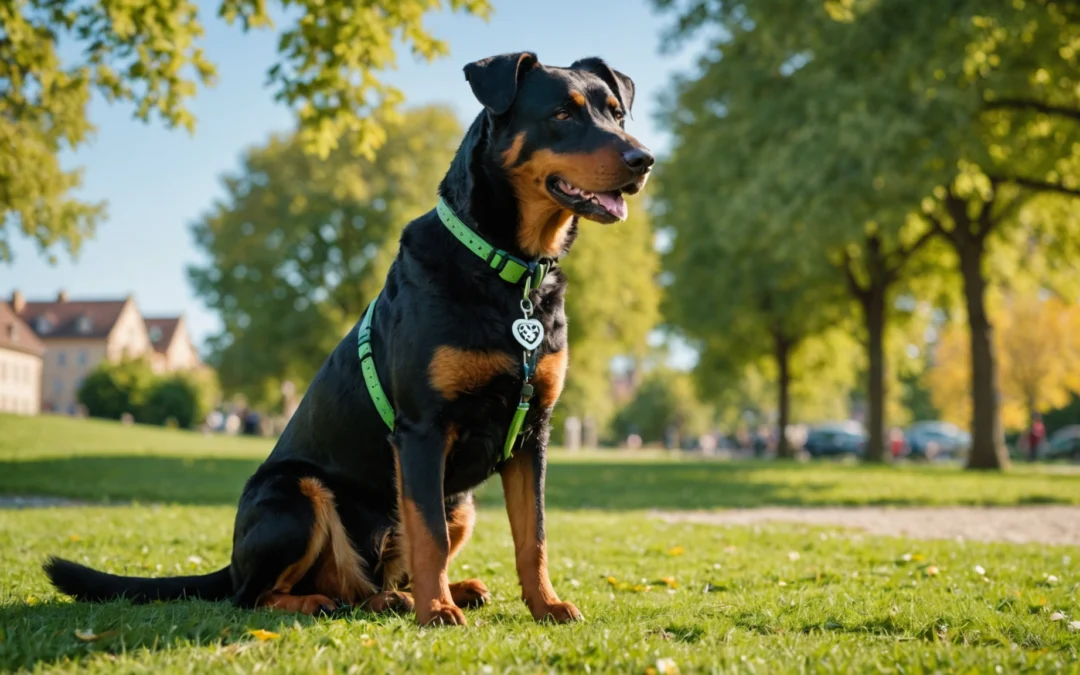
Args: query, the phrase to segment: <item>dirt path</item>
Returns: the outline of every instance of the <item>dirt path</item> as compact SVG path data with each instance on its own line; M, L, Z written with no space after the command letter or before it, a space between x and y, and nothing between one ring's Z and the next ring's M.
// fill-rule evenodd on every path
M1080 546L1080 507L1068 506L982 508L974 507L937 507L895 508L867 507L835 508L802 508L772 507L711 512L657 512L658 516L669 522L688 522L721 525L746 525L771 521L794 522L825 526L837 526L861 529L875 535L898 536L922 539L964 539L999 542L1060 544Z

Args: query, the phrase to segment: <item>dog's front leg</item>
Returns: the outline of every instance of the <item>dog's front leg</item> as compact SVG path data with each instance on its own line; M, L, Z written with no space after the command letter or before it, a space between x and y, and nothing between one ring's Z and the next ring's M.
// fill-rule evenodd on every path
M443 489L445 462L445 449L449 441L434 429L417 429L402 425L397 432L396 450L400 522L404 532L404 538L417 620L422 625L466 625L466 619L452 599L447 575L450 546L444 506Z
M541 439L533 438L522 443L522 447L500 469L506 505L515 546L517 571L524 601L537 621L552 620L561 623L583 619L582 615L572 603L559 601L548 576L546 545L544 527L544 487L546 432Z

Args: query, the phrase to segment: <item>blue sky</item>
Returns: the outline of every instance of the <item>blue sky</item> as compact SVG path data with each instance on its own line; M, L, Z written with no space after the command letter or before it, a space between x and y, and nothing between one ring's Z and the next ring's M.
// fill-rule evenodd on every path
M74 262L61 249L58 264L50 266L29 241L14 239L15 263L0 267L0 290L6 299L16 287L32 299L53 297L61 287L82 298L122 297L132 292L145 315L185 312L197 343L220 328L216 317L195 298L186 279L185 266L199 260L188 227L221 193L219 177L238 168L240 152L265 140L270 133L292 128L291 111L273 101L270 91L264 88L265 72L275 55L276 39L271 31L244 35L216 20L213 3L205 3L203 18L207 33L203 46L220 71L217 87L201 91L190 106L198 119L195 135L133 120L130 108L93 101L89 114L99 130L93 141L68 158L67 165L85 168L83 197L108 202L108 217ZM430 64L415 61L407 52L399 56L399 68L385 76L405 92L408 104L447 103L464 119L470 119L479 109L460 70L466 62L501 52L534 50L544 64L565 65L583 56L600 56L635 80L638 94L629 131L653 149L662 153L669 143L654 119L660 93L668 90L672 74L691 70L701 50L696 42L671 55L660 54L661 34L672 18L655 14L647 0L549 0L542 3L513 0L494 0L495 14L489 22L445 12L429 16L425 25L450 44L451 56Z

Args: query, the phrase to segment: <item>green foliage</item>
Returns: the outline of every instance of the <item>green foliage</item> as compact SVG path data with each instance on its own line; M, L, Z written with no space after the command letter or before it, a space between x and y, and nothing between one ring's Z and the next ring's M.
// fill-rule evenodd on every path
M138 421L149 424L166 425L171 421L181 428L190 429L202 424L218 397L215 377L212 371L180 372L161 378L155 383L137 417Z
M78 392L78 401L86 407L90 416L110 419L118 419L127 412L138 418L141 412L155 386L156 379L148 359L124 359L115 363L104 361L95 368L83 381Z
M94 91L109 101L131 104L138 119L160 118L167 126L194 130L195 120L187 105L200 87L214 84L215 68L198 44L203 36L202 16L207 11L190 0L144 0L136 3L102 0L25 0L0 4L0 141L6 147L0 162L0 260L10 259L10 232L13 227L46 249L62 243L73 255L104 215L103 204L84 203L73 194L81 183L80 171L62 169L56 156L63 150L79 148L95 130L85 112ZM287 24L280 28L279 57L267 70L277 99L296 111L305 147L324 157L346 136L358 152L368 157L387 138L384 124L402 99L401 92L378 79L379 72L395 66L395 47L407 47L413 55L429 60L447 54L447 45L423 28L423 15L444 7L485 17L491 12L488 0L363 0L281 0ZM269 4L264 0L221 0L217 14L228 23L239 23L244 31L274 28ZM61 59L59 45L76 57Z
M579 234L570 252L561 263L568 279L566 307L570 356L569 374L557 407L559 419L567 415L592 416L601 425L607 424L616 410L611 394L611 360L617 356L641 357L646 349L646 337L659 321L660 288L658 284L659 258L653 244L653 232L649 216L641 199L630 199L630 215L625 222L604 226L589 222L579 222Z
M164 425L171 420L183 428L192 428L202 422L219 396L214 372L209 370L173 373L162 377L155 374L148 359L124 359L116 363L104 361L84 379L78 394L79 402L86 406L89 416L110 419L117 419L129 412L138 423Z
M644 443L667 442L669 429L673 430L679 439L694 438L708 431L713 421L712 411L698 398L694 383L690 374L666 369L655 369L644 378L631 401L618 412L611 426L621 441L633 433L640 435Z
M188 269L196 293L221 316L225 330L209 341L224 389L244 393L253 404L275 403L280 396L280 382L290 380L302 391L330 352L381 289L405 224L433 207L438 184L456 150L462 131L454 114L444 107L426 107L407 112L400 120L385 121L389 137L374 160L355 155L349 147L338 148L325 161L305 152L297 138L273 138L267 145L247 152L241 171L222 179L228 195L192 226L197 246L210 258L205 264Z

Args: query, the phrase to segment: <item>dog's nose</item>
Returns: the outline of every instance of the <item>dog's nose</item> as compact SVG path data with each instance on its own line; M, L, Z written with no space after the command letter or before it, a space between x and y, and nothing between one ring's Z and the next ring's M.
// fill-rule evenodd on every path
M648 172L656 160L649 151L642 148L635 148L622 154L624 161L629 168L635 172L642 174Z

